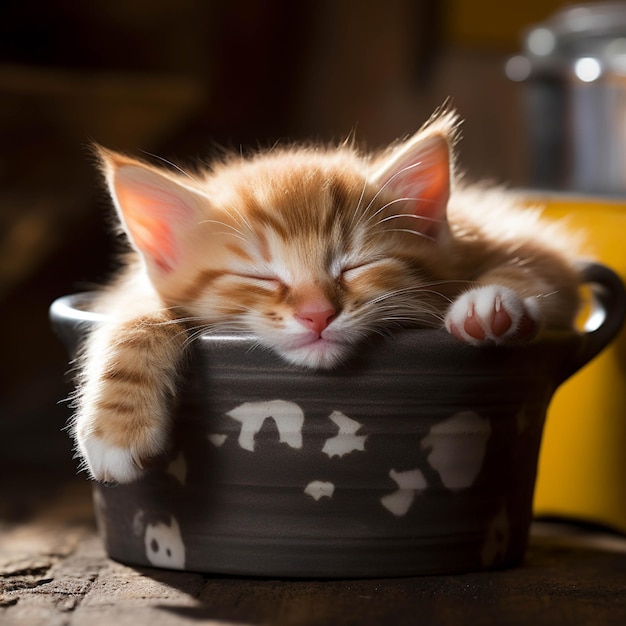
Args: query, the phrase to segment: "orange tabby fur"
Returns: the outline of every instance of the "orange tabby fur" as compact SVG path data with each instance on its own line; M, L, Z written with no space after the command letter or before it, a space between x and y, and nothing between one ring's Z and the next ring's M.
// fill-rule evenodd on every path
M462 185L454 180L453 148L458 120L451 111L437 115L411 139L375 157L365 156L348 146L331 149L305 147L275 150L247 160L233 157L196 176L163 170L101 149L103 169L121 221L133 248L118 279L98 297L96 305L108 318L89 338L82 361L74 430L78 451L91 475L98 480L127 482L139 476L148 460L166 450L169 431L168 407L176 392L177 374L186 344L204 329L252 330L261 344L278 352L287 361L310 368L332 367L354 351L368 336L401 327L444 326L454 335L471 343L526 341L543 328L570 328L578 305L578 276L573 267L572 240L555 226L540 225L538 212L523 210L509 195L497 190Z

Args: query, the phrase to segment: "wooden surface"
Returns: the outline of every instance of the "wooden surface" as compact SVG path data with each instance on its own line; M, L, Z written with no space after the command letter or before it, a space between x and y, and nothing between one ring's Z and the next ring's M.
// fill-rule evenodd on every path
M626 624L626 538L581 529L543 524L536 526L524 566L499 572L446 576L369 580L285 580L234 578L124 566L107 558L93 525L89 485L80 478L56 488L22 491L3 494L0 516L0 625L57 626L67 625L114 626L222 624L322 625L499 624L516 625Z

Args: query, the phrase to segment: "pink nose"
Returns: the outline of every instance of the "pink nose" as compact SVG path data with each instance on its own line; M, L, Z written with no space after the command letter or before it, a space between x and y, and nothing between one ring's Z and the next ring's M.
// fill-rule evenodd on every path
M294 315L298 322L307 328L314 331L319 334L330 324L336 315L336 311L331 308L320 310L303 310L299 311Z

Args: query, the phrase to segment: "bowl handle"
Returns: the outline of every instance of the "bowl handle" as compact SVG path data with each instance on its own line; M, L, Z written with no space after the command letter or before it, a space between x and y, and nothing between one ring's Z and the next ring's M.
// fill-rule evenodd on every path
M621 329L626 317L626 289L621 279L613 270L602 264L595 262L581 262L578 267L583 284L589 284L593 297L592 312L586 325L592 328L584 333L580 351L568 366L567 378L580 369L607 346L614 339Z

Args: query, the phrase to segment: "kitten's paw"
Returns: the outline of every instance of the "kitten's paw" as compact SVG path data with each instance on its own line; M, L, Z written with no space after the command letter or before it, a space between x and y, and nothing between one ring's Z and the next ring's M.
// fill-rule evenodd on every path
M116 445L102 428L97 429L81 426L80 421L76 430L76 441L78 453L82 460L84 467L93 479L103 483L122 484L131 482L141 477L150 461L164 452L165 445L161 444L165 439L162 433L156 432L144 433L140 436L134 436L122 445Z
M141 476L143 469L135 460L130 450L108 444L99 438L91 436L79 441L80 454L91 477L100 482L112 484L132 482Z
M539 326L539 311L535 298L523 298L511 289L497 285L485 285L467 291L455 300L446 314L445 327L454 337L476 346L487 343L507 344L530 339L536 332Z

